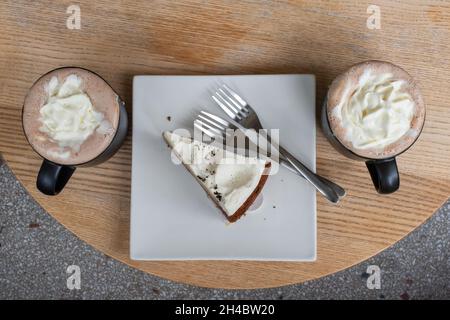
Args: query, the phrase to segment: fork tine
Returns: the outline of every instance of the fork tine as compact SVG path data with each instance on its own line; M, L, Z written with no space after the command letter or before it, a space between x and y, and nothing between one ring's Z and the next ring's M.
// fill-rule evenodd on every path
M234 113L240 117L241 117L240 112L241 107L237 107L236 104L231 97L227 95L224 91L219 88L217 92L216 90L216 96L222 100ZM231 101L232 103L229 102Z
M199 114L198 117L199 120L200 118L200 121L205 121L205 123L212 125L218 129L222 131L225 131L226 129L227 128L223 126L212 120L206 116Z
M227 105L222 102L214 95L212 95L212 98L219 106L230 118L235 119L237 117L235 112L232 111Z
M201 111L201 114L212 119L226 127L230 128L235 127L232 124L216 115L209 113L205 111Z
M195 122L197 121L194 121L194 122L194 127L198 129L199 130L204 133L211 138L215 138L216 136L216 135L205 128L201 125Z
M239 110L238 113L241 117L246 117L249 113L246 102L236 94L233 92L229 92L231 91L225 92L223 89L219 88L218 91L220 91L224 97L225 96L229 101L231 101L235 107ZM244 104L240 104L243 100ZM236 97L240 98L238 99L234 98ZM230 90L232 89L227 89ZM227 90L226 88L224 87Z
M198 119L194 121L194 125L197 124L198 124L197 129L200 126L207 129L209 131L216 136L222 136L226 133L223 131L219 130L216 128L208 124L201 120L198 120Z
M242 107L246 107L248 104L245 100L241 98L238 94L231 89L225 84L223 84L222 87L238 101L242 106Z
M227 98L229 98L227 99L233 103L233 104L239 111L242 110L242 106L235 100L233 98L230 94L226 93L225 91L220 88L217 90L222 93L222 95L226 97Z

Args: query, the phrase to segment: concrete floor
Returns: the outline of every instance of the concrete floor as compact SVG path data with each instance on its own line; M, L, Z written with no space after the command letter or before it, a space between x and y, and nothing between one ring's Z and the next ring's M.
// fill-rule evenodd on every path
M450 299L450 200L434 214L431 219L398 243L376 256L358 265L338 273L316 280L300 284L270 289L242 290L207 289L173 282L135 270L95 250L68 231L42 209L27 193L6 166L0 164L0 299ZM78 265L81 270L81 290L71 290L67 289L67 280L66 267L73 264ZM366 271L369 265L378 265L381 270L381 289L368 289L366 284L368 275Z

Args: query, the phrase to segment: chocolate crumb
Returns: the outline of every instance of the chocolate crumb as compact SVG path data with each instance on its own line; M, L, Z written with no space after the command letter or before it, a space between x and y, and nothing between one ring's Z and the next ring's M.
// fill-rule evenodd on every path
M218 185L216 183L213 188L216 190L218 189Z
M273 206L274 210L276 207L274 204Z
M203 182L207 181L206 180L206 178L204 177L202 177L198 175L197 174L197 178Z
M36 228L40 227L40 224L36 223L30 223L29 226L29 228Z
M223 200L222 199L222 197L221 193L217 192L219 191L214 191L214 194L219 201Z
M166 118L170 123L171 119L171 116L167 116Z

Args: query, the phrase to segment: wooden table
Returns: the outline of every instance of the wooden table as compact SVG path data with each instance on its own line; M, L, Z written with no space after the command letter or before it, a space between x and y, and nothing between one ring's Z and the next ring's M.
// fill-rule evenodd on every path
M178 5L164 0L131 2L119 1L78 1L81 9L81 30L66 29L67 8L73 1L1 1L0 16L2 31L0 35L0 149L8 164L32 196L56 219L79 237L104 253L143 271L173 280L208 287L241 288L271 287L313 279L341 270L370 257L396 242L426 220L450 196L450 5L442 2L392 1L376 1L381 10L381 29L370 29L366 27L368 1L180 1ZM106 78L125 100L131 115L132 76L136 74L239 74L262 73L314 73L317 77L318 106L322 101L326 87L334 77L353 63L372 58L392 61L407 69L420 83L427 105L427 122L422 136L414 147L398 159L401 176L401 190L393 195L381 196L375 193L364 164L346 159L332 149L321 132L317 132L317 169L320 174L335 180L346 188L349 194L339 206L332 206L318 196L318 261L313 263L226 261L137 262L129 260L129 213L131 158L131 133L118 155L96 168L79 169L62 194L56 197L45 197L35 189L35 178L41 161L26 143L21 126L21 108L26 91L40 75L58 66L75 65L91 69Z

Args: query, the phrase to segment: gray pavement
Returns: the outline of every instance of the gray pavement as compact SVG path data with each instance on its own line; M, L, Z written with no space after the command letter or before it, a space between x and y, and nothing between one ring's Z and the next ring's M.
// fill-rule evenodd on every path
M108 257L86 244L68 231L49 215L30 197L5 164L0 164L0 299L450 299L450 200L423 225L395 245L365 262L343 271L314 281L271 289L239 290L208 289L177 283L138 271ZM81 290L71 290L67 289L67 280L66 267L73 264L79 265L81 270ZM366 284L368 275L366 271L369 265L378 265L381 270L381 289L368 289Z

